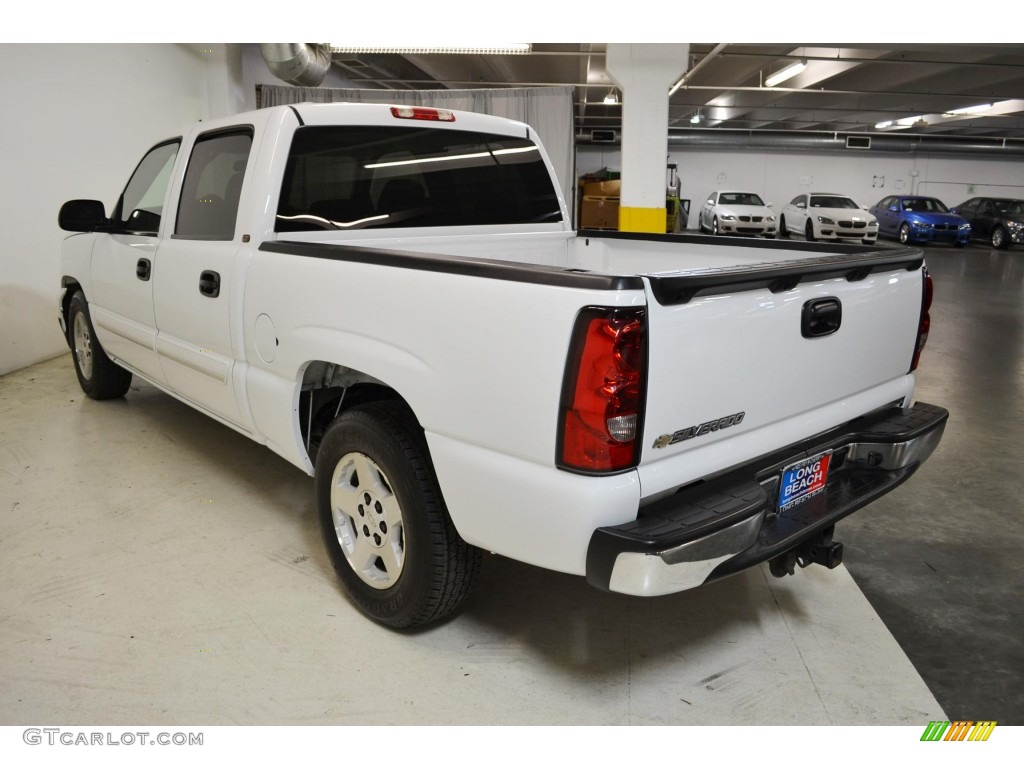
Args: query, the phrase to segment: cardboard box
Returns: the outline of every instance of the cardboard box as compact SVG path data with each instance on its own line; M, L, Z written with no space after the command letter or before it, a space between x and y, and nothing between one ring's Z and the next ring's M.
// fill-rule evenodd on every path
M579 228L584 229L618 229L619 199L601 197L595 198L583 197Z
M621 180L614 180L590 182L585 182L583 186L583 193L584 197L619 197L621 193Z

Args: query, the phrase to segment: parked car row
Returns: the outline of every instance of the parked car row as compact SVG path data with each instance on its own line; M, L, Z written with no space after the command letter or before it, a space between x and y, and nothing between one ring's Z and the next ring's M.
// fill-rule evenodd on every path
M699 230L716 235L751 235L769 238L799 235L808 240L856 241L872 245L880 235L890 237L902 243L947 242L962 248L973 238L988 241L993 248L1006 248L1012 243L1024 243L1024 199L974 197L951 210L938 198L916 195L890 195L866 210L845 194L811 192L797 195L782 210L777 221L772 206L755 193L742 191L714 191L707 198L698 215Z

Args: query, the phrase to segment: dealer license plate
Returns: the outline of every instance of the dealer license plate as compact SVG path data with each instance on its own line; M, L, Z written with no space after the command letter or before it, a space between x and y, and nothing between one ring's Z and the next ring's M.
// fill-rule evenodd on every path
M826 486L831 455L831 451L827 451L786 467L782 473L778 506L778 512L785 512L809 498L821 492Z

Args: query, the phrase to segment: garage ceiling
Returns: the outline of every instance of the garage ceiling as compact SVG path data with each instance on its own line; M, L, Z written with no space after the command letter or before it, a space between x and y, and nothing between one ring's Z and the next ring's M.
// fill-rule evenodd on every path
M934 134L1024 139L1024 45L876 44L751 44L691 43L684 83L670 98L669 129L722 129ZM333 65L340 75L362 88L462 88L528 85L576 85L575 119L578 138L586 141L592 130L620 130L622 105L604 103L605 97L619 95L605 70L605 43L535 43L526 55L481 55L366 53L333 53ZM765 79L795 62L805 62L803 71L773 88L765 87ZM691 122L699 113L700 123Z

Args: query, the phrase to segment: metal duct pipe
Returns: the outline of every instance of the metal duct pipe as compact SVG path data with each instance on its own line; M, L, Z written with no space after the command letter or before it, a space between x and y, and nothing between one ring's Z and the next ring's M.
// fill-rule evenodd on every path
M319 86L324 80L331 65L331 55L325 46L300 43L259 43L259 49L271 73L285 82L293 85L311 87Z
M718 150L840 151L845 152L875 152L889 154L953 154L994 157L1024 157L1024 139L959 136L955 137L911 134L882 134L866 132L790 132L766 130L732 130L716 128L699 129L672 129L668 137L669 148L684 148ZM847 148L847 136L870 137L870 148ZM583 145L592 143L588 132L577 133L577 143Z
M868 151L892 154L910 154L914 153L1004 156L1024 156L1024 140L988 137L956 137L925 135L902 135L850 132L723 131L719 129L683 129L670 132L669 147L713 148L718 149L771 149L797 151ZM847 136L870 137L870 149L851 149L847 147Z

